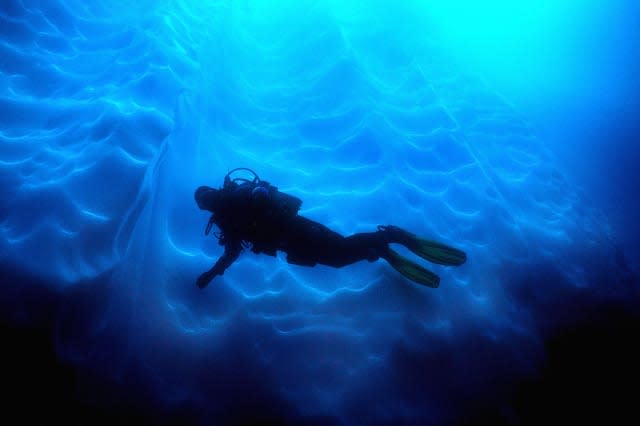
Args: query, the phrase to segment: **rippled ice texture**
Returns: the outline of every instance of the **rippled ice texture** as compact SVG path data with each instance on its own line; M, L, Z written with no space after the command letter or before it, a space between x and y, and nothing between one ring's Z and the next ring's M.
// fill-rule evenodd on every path
M111 379L125 393L167 407L184 406L198 420L232 420L251 412L295 418L318 416L328 422L365 423L372 421L443 422L457 416L456 408L511 376L532 373L540 363L542 333L562 320L565 302L574 296L605 297L618 291L607 224L564 177L549 151L510 104L468 73L460 72L410 9L374 2L366 9L347 2L138 1L57 2L5 0L0 5L0 247L2 259L62 292L65 302L55 309L57 347L63 357ZM252 167L265 179L304 200L302 214L347 234L391 223L465 249L470 261L459 269L433 268L443 278L439 290L419 287L403 279L386 264L362 262L342 269L290 266L282 259L246 254L204 292L196 288L194 279L214 262L222 249L202 232L208 217L193 202L193 190L200 184L219 185L225 172L236 166ZM87 385L85 399L97 392ZM610 273L608 282L596 279Z

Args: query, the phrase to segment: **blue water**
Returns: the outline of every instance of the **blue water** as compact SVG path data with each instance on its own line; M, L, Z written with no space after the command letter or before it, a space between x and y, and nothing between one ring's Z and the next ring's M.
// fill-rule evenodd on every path
M100 419L207 424L265 423L308 424L457 424L491 418L493 423L523 424L554 403L537 405L556 361L554 340L593 323L637 328L638 284L638 123L638 9L629 2L616 1L607 7L586 2L579 13L565 6L513 7L493 0L483 9L456 1L453 8L415 2L397 4L319 1L51 1L3 0L0 6L0 223L1 307L13 358L3 361L17 406L45 405L55 418L95 424ZM362 262L343 268L292 266L283 259L247 253L203 291L194 282L222 253L214 238L202 235L208 216L195 205L192 194L198 185L219 186L226 171L239 166L253 168L263 179L304 200L301 213L344 234L374 230L376 225L392 223L466 250L469 261L460 268L433 267L443 280L438 290L411 284L383 262ZM591 382L576 373L566 391L602 396L605 372ZM620 377L638 377L630 362L627 369ZM42 415L26 410L20 414L32 420ZM628 400L615 398L623 415ZM526 384L542 382L539 394Z

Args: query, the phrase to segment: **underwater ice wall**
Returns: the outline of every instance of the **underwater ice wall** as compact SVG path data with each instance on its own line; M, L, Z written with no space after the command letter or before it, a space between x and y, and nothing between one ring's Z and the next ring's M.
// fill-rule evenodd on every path
M0 85L0 181L5 189L0 216L2 261L43 277L56 288L69 287L67 301L58 313L56 336L61 355L113 381L123 395L140 396L165 408L184 407L197 419L231 421L249 411L291 418L321 417L332 423L387 421L445 422L457 416L454 406L483 393L490 382L530 372L541 362L541 332L557 318L540 314L582 290L592 298L611 292L597 278L612 271L613 253L605 220L581 198L580 191L565 180L554 158L516 110L466 70L460 70L409 8L376 3L365 10L349 2L137 2L5 2L0 6L1 56ZM344 233L373 230L377 224L393 223L467 250L470 262L458 269L434 268L443 278L437 292L407 283L384 263L361 263L343 269L290 267L283 259L246 254L204 292L195 288L195 278L215 261L222 249L201 233L208 217L196 208L192 193L199 184L219 185L225 172L236 166L252 167L262 178L304 199L302 214ZM86 385L84 398L97 400L100 393Z
M171 129L171 117L153 93L158 86L170 94L169 86L179 87L179 77L170 70L158 46L153 46L138 28L112 21L99 9L76 7L54 2L30 2L6 1L1 6L2 55L1 76L2 104L0 116L2 121L2 179L5 192L2 198L2 233L5 258L37 273L68 282L96 275L114 266L122 249L117 242L118 230L127 220L128 208L134 203L146 165L154 155L159 142Z
M8 259L36 272L70 282L92 277L112 267L124 252L139 207L143 176L173 124L173 113L178 93L186 88L195 69L192 34L183 30L185 25L179 4L158 5L154 2L137 2L133 6L120 2L73 2L37 1L23 2L10 0L0 5L2 62L0 70L2 97L2 177L5 189L2 212L3 251Z

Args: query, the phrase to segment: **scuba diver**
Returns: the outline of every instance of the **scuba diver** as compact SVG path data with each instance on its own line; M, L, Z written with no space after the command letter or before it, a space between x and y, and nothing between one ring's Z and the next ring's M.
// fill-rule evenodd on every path
M434 288L439 286L439 276L402 256L388 246L392 243L401 244L421 258L436 264L457 266L466 262L466 253L438 242L423 239L394 225L379 225L376 232L358 233L345 237L321 224L297 214L303 201L298 198L282 192L268 182L260 179L253 170L246 168L235 168L225 176L223 188L217 189L201 185L195 192L195 200L199 208L212 213L205 230L205 235L209 234L214 223L221 232L215 234L225 251L213 267L199 276L196 283L202 290L215 277L222 274L237 259L244 248L248 249L257 254L262 253L273 256L279 251L286 253L287 262L294 265L313 266L320 264L339 268L363 260L372 262L382 258L401 274L414 282ZM242 169L254 175L252 180L239 177L231 179L231 174Z

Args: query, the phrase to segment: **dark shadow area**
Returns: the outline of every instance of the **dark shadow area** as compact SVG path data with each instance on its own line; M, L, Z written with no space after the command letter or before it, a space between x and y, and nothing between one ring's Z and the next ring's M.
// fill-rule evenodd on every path
M640 346L637 341L640 336L640 296L637 277L630 268L623 252L617 248L610 263L591 262L589 280L592 284L585 288L576 287L565 280L554 265L536 265L518 273L512 270L507 273L519 283L512 295L522 310L527 310L535 318L544 345L544 364L532 377L504 376L498 382L508 383L499 399L492 397L494 387L486 389L487 393L464 407L462 419L457 425L505 425L522 426L548 424L579 425L634 425L640 422L635 389L640 380ZM545 277L546 286L539 286L539 276Z
M212 360L210 371L201 372L200 389L205 391L197 402L188 397L168 403L160 396L139 364L126 361L120 377L112 377L111 354L99 354L98 359L89 357L75 362L64 359L57 350L54 336L67 333L67 341L77 348L91 348L90 338L107 339L99 348L122 343L123 339L113 335L114 329L93 337L86 335L85 326L91 329L108 296L108 274L93 281L79 284L67 290L51 290L58 287L10 267L0 267L0 277L6 285L0 296L0 329L3 349L0 356L3 398L0 419L3 423L38 424L101 425L127 424L144 425L250 425L327 424L329 420L313 418L302 419L269 386L270 381L265 373L254 369L255 363L245 358L250 354L241 338L231 340L222 357L225 369L220 373L220 359ZM115 331L126 332L124 324L117 324Z
M547 361L541 372L535 377L521 382L515 387L508 400L498 406L491 404L478 404L459 425L531 425L552 424L575 425L634 425L640 423L640 415L637 409L637 385L640 379L640 346L636 343L640 333L640 316L637 310L623 305L608 305L589 313L588 318L573 327L559 330L545 343Z
M103 425L122 424L159 424L142 400L129 400L119 397L123 391L104 377L97 376L60 358L54 342L54 331L60 306L65 300L62 293L50 290L55 287L24 272L2 265L0 272L4 286L0 299L1 314L0 319L0 329L3 349L0 356L0 375L2 379L3 409L1 415L3 423L38 424ZM92 391L99 390L110 397L101 403L92 403L85 400L79 391L81 381L85 387L89 383ZM180 416L168 415L164 424L181 424Z
M638 338L640 334L640 311L637 297L621 298L628 291L616 292L609 298L598 292L567 286L552 266L545 267L526 268L512 297L533 314L543 337L544 362L528 364L527 358L539 358L526 352L536 347L523 336L509 338L508 344L497 343L473 326L453 340L444 338L416 346L399 344L393 350L388 364L341 405L349 417L362 419L364 424L415 424L416 419L434 419L434 424L474 425L605 424L627 425L639 423L634 389L640 381ZM2 420L19 419L20 424L53 424L220 425L341 425L340 416L306 417L271 388L272 378L251 359L252 353L242 335L231 338L222 355L204 364L202 377L198 379L199 401L186 394L182 401L166 402L148 380L136 361L129 363L118 380L104 373L108 369L92 360L71 364L58 355L53 337L62 307L80 324L91 319L91 312L105 295L106 287L88 283L73 290L54 291L45 283L6 267L0 269L4 282L12 284L0 296L3 349L0 362L4 396ZM389 416L375 410L376 405L385 406L385 395L422 410L399 418L396 413ZM543 273L547 279L558 280L558 291L552 296L536 286L530 270ZM630 272L622 281L602 288L637 288L637 282Z
M1 416L3 423L35 424L102 425L125 424L147 425L158 424L184 424L186 417L182 414L171 414L163 413L165 417L158 417L140 401L117 398L121 390L103 377L94 377L61 360L57 355L51 339L51 332L47 328L27 326L17 326L3 320L0 328L3 338L3 348L0 371L2 378L3 408ZM86 403L78 392L77 386L80 379L86 384L91 383L92 391L98 390L109 397L103 403Z

